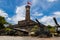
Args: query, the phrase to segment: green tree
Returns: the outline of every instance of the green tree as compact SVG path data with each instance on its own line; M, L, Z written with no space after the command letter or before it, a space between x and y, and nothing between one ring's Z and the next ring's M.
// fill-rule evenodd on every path
M8 24L7 23L4 17L0 16L0 29L6 28L4 26L4 24Z
M47 27L49 30L53 27L49 25Z
M55 27L49 25L47 26L48 30L50 30L51 33L54 33L55 31Z
M36 25L32 28L31 32L34 32L38 30L40 28Z

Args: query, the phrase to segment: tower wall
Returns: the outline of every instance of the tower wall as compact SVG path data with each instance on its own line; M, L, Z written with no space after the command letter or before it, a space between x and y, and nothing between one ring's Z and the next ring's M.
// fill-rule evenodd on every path
M25 20L28 21L30 20L30 6L28 4L26 7L26 15Z

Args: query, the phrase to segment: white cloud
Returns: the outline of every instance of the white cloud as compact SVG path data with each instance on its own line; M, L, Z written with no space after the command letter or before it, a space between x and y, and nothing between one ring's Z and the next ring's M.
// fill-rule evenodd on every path
M52 17L60 18L60 11L57 11L52 13L55 15Z
M52 25L52 26L56 25L53 19L53 17L56 17L57 21L60 17L60 12L58 11L51 13L54 15L47 16L43 16L43 17L39 19L39 21L46 25ZM57 23L60 24L60 21Z
M44 16L41 20L41 22L45 22L50 21L51 18L52 20L52 17L48 16Z
M47 10L47 9L52 7L55 3L54 1L56 0L33 0L32 3L33 8L34 7L38 6L40 8L41 6L42 10Z
M60 12L58 11L53 13L55 15L60 15Z
M8 14L2 10L0 10L0 16L5 17L5 18L8 17Z
M44 16L40 19L39 20L39 21L46 25L50 25L54 26L55 25L52 17L50 16Z
M49 2L54 2L58 0L56 0L46 0Z
M33 15L34 16L42 16L44 14L42 13L35 12Z
M16 9L16 14L11 18L13 22L13 23L17 24L19 20L20 21L25 19L25 5L22 6L18 6Z
M39 0L32 0L32 4L35 5L38 1Z
M8 21L12 20L12 19L8 17L7 19Z

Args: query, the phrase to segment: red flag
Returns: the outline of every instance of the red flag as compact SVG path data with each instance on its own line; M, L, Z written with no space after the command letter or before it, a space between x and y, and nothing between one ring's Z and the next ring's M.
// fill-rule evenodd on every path
M28 5L31 5L31 2L27 2Z

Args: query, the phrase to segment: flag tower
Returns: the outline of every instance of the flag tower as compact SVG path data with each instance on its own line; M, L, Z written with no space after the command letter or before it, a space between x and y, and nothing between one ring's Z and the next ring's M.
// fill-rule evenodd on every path
M26 21L30 21L30 7L31 3L29 2L28 1L26 7L25 5L26 11L26 15L25 19Z

